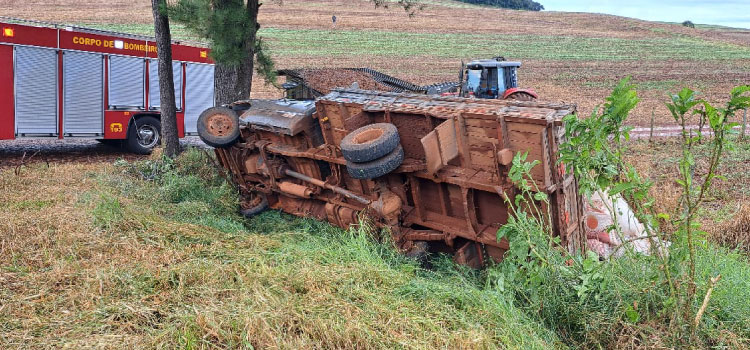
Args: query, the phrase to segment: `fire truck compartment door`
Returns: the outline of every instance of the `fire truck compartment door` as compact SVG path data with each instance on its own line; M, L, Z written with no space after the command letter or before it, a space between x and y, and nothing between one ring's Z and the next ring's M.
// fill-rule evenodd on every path
M206 109L214 106L214 66L205 64L198 64L188 63L186 66L186 77L185 82L186 86L185 101L185 118L184 116L185 130L188 133L197 133L197 121L200 114Z
M158 60L153 59L149 61L149 109L160 109L160 91L158 71ZM180 110L182 105L182 63L180 62L172 61L172 67L175 96L175 102L177 110Z
M115 56L110 56L109 63L109 105L110 109L121 109L144 108L144 94L145 88L144 83L145 77L145 62L143 58Z
M58 89L57 54L56 50L30 47L15 46L15 67L14 71L15 91L15 106L16 134L58 134L57 93Z
M103 134L103 56L98 54L75 52L63 52L63 130L64 134Z

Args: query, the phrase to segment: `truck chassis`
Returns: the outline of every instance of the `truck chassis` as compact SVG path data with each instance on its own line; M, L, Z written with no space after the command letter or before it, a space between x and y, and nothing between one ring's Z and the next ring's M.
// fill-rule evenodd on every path
M215 149L220 163L228 171L240 190L244 214L254 215L267 206L295 215L325 220L344 229L366 218L377 226L389 228L398 249L415 254L427 251L452 253L457 262L476 267L482 266L491 260L500 261L508 247L507 240L497 240L497 229L508 221L507 195L511 198L518 192L507 176L515 152L528 152L528 161L537 160L541 163L532 170L533 179L539 189L549 196L553 230L564 248L571 252L583 250L586 241L582 217L582 200L578 193L576 180L557 160L558 145L564 141L563 117L576 112L575 106L564 104L450 97L433 97L415 94L369 91L353 89L337 89L313 102L273 101L250 101L250 107L239 117L240 136L233 146ZM403 160L398 167L384 175L371 178L358 178L351 170L352 163L342 155L341 143L347 135L375 122L393 124L398 131L399 148L403 150Z

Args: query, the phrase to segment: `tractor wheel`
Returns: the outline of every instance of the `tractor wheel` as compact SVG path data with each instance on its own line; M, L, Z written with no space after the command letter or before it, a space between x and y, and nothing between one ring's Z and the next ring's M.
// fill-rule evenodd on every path
M153 149L161 142L161 126L159 120L150 116L145 116L133 120L132 124L128 129L128 135L125 141L127 149L131 152L138 154L150 154Z
M231 146L238 141L240 136L239 123L239 119L236 112L229 108L223 107L212 107L203 111L200 115L197 122L197 129L199 136L203 142L210 146L217 148L225 148Z
M404 159L404 152L401 145L397 145L396 149L390 153L378 159L372 161L361 163L356 163L347 161L346 166L348 172L350 176L356 179L373 179L387 174L399 167Z
M505 99L511 100L524 101L533 101L537 99L532 95L526 92L514 92Z
M246 218L251 218L261 213L268 208L268 201L265 195L256 193L254 198L249 202L251 203L243 204L241 207L240 213Z
M344 157L348 162L359 163L369 162L380 158L392 152L399 144L400 140L398 131L395 125L388 123L377 123L364 126L353 131L343 138L340 145L341 151Z

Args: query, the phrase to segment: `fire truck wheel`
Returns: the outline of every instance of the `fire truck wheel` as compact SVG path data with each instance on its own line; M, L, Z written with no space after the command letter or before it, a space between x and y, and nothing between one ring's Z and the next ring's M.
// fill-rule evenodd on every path
M350 162L359 163L369 162L380 158L392 152L398 146L400 141L398 131L395 125L388 123L377 123L364 126L351 132L342 139L340 147L343 155L346 160Z
M210 146L218 148L225 148L230 146L237 142L240 136L239 123L239 119L237 113L231 109L226 107L212 107L203 111L200 115L197 122L197 129L199 136L203 142Z
M357 179L371 179L386 175L400 166L404 159L404 152L401 145L397 145L395 150L381 158L368 162L361 163L347 162L346 167L350 176Z
M268 208L268 201L265 195L261 194L257 194L255 200L251 203L249 208L244 208L244 206L241 208L240 212L244 217L249 219L259 214Z
M159 120L150 116L145 116L133 120L132 124L128 129L128 137L126 141L127 149L131 152L139 154L150 154L153 149L161 142L161 126Z
M120 147L122 143L123 140L117 139L97 139L98 142L104 145L111 147Z

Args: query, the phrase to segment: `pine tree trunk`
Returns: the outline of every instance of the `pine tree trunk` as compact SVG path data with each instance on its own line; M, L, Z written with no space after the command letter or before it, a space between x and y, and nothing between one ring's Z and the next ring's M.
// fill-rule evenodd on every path
M259 0L248 0L247 5L247 13L250 20L250 34L246 39L244 45L247 51L247 55L244 61L238 65L223 64L217 62L215 66L214 78L215 88L215 103L217 106L231 103L238 100L249 99L251 90L254 66L255 44L257 25L257 18L259 6ZM233 6L236 1L232 0L215 0L215 6L219 8Z
M151 0L154 19L156 40L158 56L158 70L160 94L161 125L162 141L165 147L165 154L169 157L174 158L180 151L180 147L177 126L176 107L172 66L171 34L167 15L161 12L160 6L165 6L165 0Z

